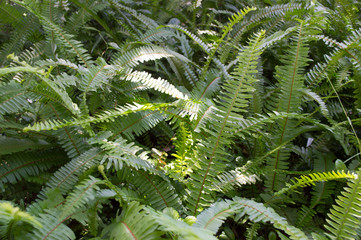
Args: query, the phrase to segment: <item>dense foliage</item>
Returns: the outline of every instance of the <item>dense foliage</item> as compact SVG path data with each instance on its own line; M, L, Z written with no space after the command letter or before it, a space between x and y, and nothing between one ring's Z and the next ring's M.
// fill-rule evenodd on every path
M0 2L0 195L0 239L150 239L361 239L361 173L360 169L361 81L361 39L360 2L349 0L315 0L309 1L266 0L262 1L204 0L189 1L185 0L12 0Z

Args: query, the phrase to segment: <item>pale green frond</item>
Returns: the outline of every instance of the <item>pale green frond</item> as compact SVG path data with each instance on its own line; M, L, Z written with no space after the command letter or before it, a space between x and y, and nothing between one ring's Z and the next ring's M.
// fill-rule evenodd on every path
M217 202L212 205L197 216L197 220L196 221L192 226L192 228L197 228L211 231L215 235L219 229L219 228L226 219L228 217L234 214L235 210L236 209L232 209L232 203L229 201L226 202L222 201L221 202Z
M323 114L327 117L329 117L329 113L327 107L325 103L322 99L318 94L311 91L307 89L302 89L301 91L308 97L315 101L319 104L322 114Z
M27 234L35 227L42 227L42 224L33 216L28 213L23 211L18 208L20 207L14 207L12 203L3 201L0 201L0 239L19 239ZM23 225L25 223L31 226Z
M356 230L359 226L361 222L361 180L359 176L361 172L357 172L357 177L350 181L338 197L337 196L336 202L333 207L328 214L327 225L324 227L331 232L327 234L331 239L355 239L356 235Z
M118 107L114 110L109 110L102 113L98 114L93 117L92 116L84 119L74 119L73 121L47 120L49 121L35 123L33 126L29 126L23 129L25 131L36 131L55 130L69 126L74 126L78 125L81 126L86 125L92 123L111 122L118 117L127 115L135 112L149 110L160 110L165 109L172 104L159 103L161 104L148 104L142 105L134 103L134 105L128 104L126 106Z
M138 146L133 143L135 142L129 142L121 137L118 138L114 141L107 140L110 134L111 133L107 132L90 139L92 144L99 144L104 153L103 158L100 163L105 165L107 170L113 168L118 171L122 169L126 166L133 168L136 170L143 169L150 172L155 172L155 169L153 165L148 159L148 153Z
M332 180L343 179L356 179L357 175L353 173L349 172L339 171L334 171L330 172L320 172L312 173L308 175L302 175L301 177L297 178L291 180L293 184L288 187L286 187L275 193L275 195L278 195L283 194L289 191L295 191L293 190L299 187L303 187L315 185L316 182L324 182Z
M189 60L179 54L167 49L161 47L155 46L144 46L142 47L136 48L131 50L124 53L119 53L114 55L113 59L112 64L123 69L132 68L142 63L147 61L156 60L164 58L174 57L178 57L185 61L189 61Z
M231 171L225 172L217 176L218 179L214 179L214 186L213 186L216 191L223 192L225 193L247 184L255 184L257 180L259 180L258 176L254 174L246 174L241 172L236 169Z
M176 88L176 87L165 80L160 78L153 78L152 75L146 72L134 71L127 71L125 75L125 79L124 80L142 84L147 87L154 89L160 92L165 93L175 98L180 99L188 99L188 96L183 93Z
M239 217L246 215L248 215L247 218L253 222L270 222L274 227L283 231L287 233L291 239L297 240L301 240L308 239L306 235L302 231L295 227L289 224L286 219L277 214L272 208L268 207L261 203L256 202L251 200L237 197L233 199L233 203L237 206L240 206L238 211Z
M106 63L104 59L100 58L98 58L95 66L91 66L89 69L85 69L82 71L82 75L80 80L79 83L79 89L85 93L83 94L85 94L90 91L95 91L102 85L106 83L107 83L108 78L115 74L114 73L115 69L111 66Z
M111 240L124 240L145 239L149 240L156 239L160 239L161 233L156 231L158 224L154 221L152 216L145 211L144 207L137 202L132 201L122 211L121 215L117 216L111 224L104 229L102 235Z
M160 229L173 235L181 237L182 239L191 240L201 240L205 239L210 240L216 240L217 238L213 236L212 232L208 229L192 227L185 222L180 219L177 219L170 215L163 212L156 211L148 208L147 211L149 211L152 216L153 219L160 225Z

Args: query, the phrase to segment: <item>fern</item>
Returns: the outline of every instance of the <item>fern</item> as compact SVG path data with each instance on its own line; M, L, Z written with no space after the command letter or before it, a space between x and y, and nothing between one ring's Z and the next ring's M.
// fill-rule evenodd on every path
M62 212L60 216L60 220L74 213L78 208L82 207L88 202L90 202L95 199L96 196L95 191L100 189L96 185L100 183L98 179L92 178L85 180L78 185L77 185L75 190L73 192L69 194L62 207Z
M132 68L146 61L155 60L157 60L163 58L176 57L180 57L182 56L178 54L169 50L160 47L154 46L144 46L146 47L141 47L128 51L127 52L123 54L119 53L114 56L113 64L121 68ZM183 57L182 60L186 60L187 62L187 59Z
M70 191L78 180L80 175L85 171L91 167L99 163L100 161L101 153L97 148L92 148L69 162L57 170L51 178L47 183L45 187L40 194L40 196L45 197L46 192L52 189L59 189L61 193L65 194Z
M30 7L22 2L13 0L15 1L14 2L24 7L38 17L39 20L43 25L48 32L53 32L56 34L54 35L59 44L62 45L66 50L67 48L70 54L75 54L78 58L84 65L88 67L92 63L91 58L87 53L87 52L79 41L73 39L73 37L69 34L65 32L50 19Z
M165 166L167 173L174 179L182 182L187 175L192 171L190 166L191 164L191 149L193 146L193 141L191 133L187 127L184 122L181 122L177 132L176 137L172 140L174 140L175 149L176 153L172 154L175 158L173 161Z
M113 72L108 70L112 67L106 63L104 59L99 58L96 63L97 65L86 70L84 72L82 75L81 81L79 81L79 89L84 92L84 96L87 92L92 91L96 91L99 86L102 85L107 82L107 80L112 73Z
M105 123L103 126L104 129L110 129L113 133L113 137L117 137L118 135L125 136L129 140L133 140L137 136L141 136L144 132L148 131L156 126L156 125L164 120L166 116L155 110L156 111L147 111L130 114L125 117L121 117L117 118L114 122L110 123Z
M303 77L302 72L306 65L308 60L307 57L308 49L304 37L306 30L304 26L305 23L301 23L298 31L298 35L295 40L295 42L290 51L290 56L282 60L284 61L284 65L277 68L276 78L278 79L281 90L276 111L289 113L292 112L299 112L298 108L301 103L299 99L300 93L299 89L303 88ZM277 172L277 170L285 170L287 167L287 160L289 157L290 152L287 150L278 150L272 158L268 162L270 174L266 183L267 187L272 191L277 190L281 187L285 177L284 175ZM294 123L287 117L278 122L278 131L273 133L277 135L274 140L279 145L288 139L288 129L293 128Z
M215 180L214 185L214 189L217 191L223 192L227 192L233 190L237 187L242 187L242 185L251 184L255 184L258 179L257 175L253 174L244 174L239 171L237 169L233 171L226 172L218 176L218 179Z
M158 210L162 210L168 207L171 207L178 211L183 211L181 202L179 197L174 187L164 178L155 176L157 175L152 175L146 172L140 170L135 172L125 181L129 181L130 184L135 186L135 190L140 193L141 196L145 196L145 203L150 206L154 209Z
M224 95L220 98L219 115L212 116L219 122L215 127L217 128L213 132L208 129L204 129L207 133L214 137L208 139L199 146L201 151L200 155L205 154L206 158L201 159L198 163L201 166L191 174L191 178L195 180L190 187L191 192L190 193L189 202L192 210L192 214L196 216L199 206L206 204L210 197L203 194L209 188L211 179L218 173L223 171L221 165L221 163L226 161L227 153L222 149L221 145L225 146L229 144L229 137L226 133L237 127L229 123L228 121L237 116L236 114L244 111L244 107L248 105L246 99L250 96L246 93L254 90L248 85L255 81L252 75L256 64L256 60L260 53L258 48L264 33L263 31L252 39L248 48L240 54L239 59L240 64L236 70L234 78L225 83L223 87Z
M178 99L187 99L188 97L181 92L172 85L164 80L160 78L156 79L152 78L150 74L146 72L133 71L129 71L124 75L126 76L125 80L127 81L136 82L140 82L144 85L148 87L153 88L158 91L163 92L169 95Z
M293 191L295 189L299 187L303 187L315 185L315 182L327 181L331 180L347 178L345 179L354 179L358 176L350 172L346 173L342 171L336 171L338 172L332 171L334 172L313 173L308 175L304 175L299 178L295 178L295 180L291 180L293 184L288 187L284 188L274 194L276 195L283 194L289 191Z
M360 239L358 178L359 154L359 78L361 67L359 17L356 11L361 5L352 0L328 1L294 1L284 4L279 1L165 1L159 0L123 1L14 0L0 2L0 188L0 197L14 203L0 202L0 238L19 239L221 239L257 238L302 239ZM334 204L332 196L342 192ZM330 180L348 184L343 192L341 184ZM299 190L302 186L304 198L299 198Z
M42 227L41 223L33 216L21 210L17 207L14 207L10 202L6 202L0 201L0 237L3 239L13 239L21 237L27 234L34 227ZM31 227L27 226L30 225Z
M1 166L0 171L0 188L4 190L4 184L11 183L15 183L19 181L27 178L30 176L37 176L41 172L49 171L52 167L59 166L65 162L66 158L61 152L53 151L53 153L49 152L38 153L34 152L21 152L7 156L2 159L0 163Z
M156 230L157 224L153 221L151 216L148 215L144 209L144 207L137 202L130 202L128 206L124 209L120 215L115 218L114 222L104 229L103 234L105 236L109 239L159 239L160 235ZM142 225L138 224L142 222Z
M189 225L186 222L176 218L177 219L173 218L178 216L174 216L164 213L160 212L156 212L152 209L148 209L148 210L156 222L161 225L160 229L164 231L169 232L171 235L180 236L185 239L209 239L211 240L216 239L210 230L202 228L196 228Z
M287 221L276 213L272 208L266 208L263 204L252 201L247 199L235 198L233 202L241 207L239 211L240 217L245 215L245 214L249 215L249 219L254 222L266 222L268 221L274 225L274 227L284 231L290 235L290 239L307 239L306 235L301 231L297 228L289 225Z
M38 227L32 231L34 232L28 236L28 239L51 239L58 240L63 239L70 240L75 239L75 235L73 231L63 223L68 220L70 216L67 216L66 218L59 220L58 215L59 217L59 213L55 211L51 211L51 212L43 214L41 214L36 218L39 223L40 223L42 227Z
M360 178L358 177L348 183L348 185L337 199L335 204L328 215L327 224L325 228L331 232L327 234L331 239L353 239L356 237L356 233L355 229L357 229L360 223L359 205L361 200L360 197ZM361 173L357 172L357 176Z
M262 22L261 20L265 18L283 17L287 13L303 7L299 4L295 3L294 4L274 5L274 6L261 9L258 10L256 14L254 14L250 17L236 26L234 30L230 35L229 38L231 42L223 45L220 51L222 53L220 58L222 62L226 62L225 61L233 47L240 41L241 37L248 28L253 25Z
M228 217L234 214L234 210L230 204L229 202L217 202L208 208L204 211L198 216L196 221L192 226L192 227L197 228L208 230L212 232L214 234L216 234L219 228L225 220Z
M49 146L51 144L50 143L41 139L37 139L25 138L21 139L17 138L2 136L0 136L0 155L2 155L14 153L23 151L29 149L40 149L40 150Z
M99 114L95 117L90 117L86 119L77 119L73 121L69 121L51 120L44 122L36 123L32 126L27 126L29 127L24 128L24 131L29 131L56 130L63 127L80 125L81 126L91 123L96 123L114 121L115 118L139 111L150 110L161 109L165 108L170 105L162 103L163 104L152 104L142 105L138 104L130 105L130 104L124 107L119 107L115 110L111 111L107 111L103 113Z

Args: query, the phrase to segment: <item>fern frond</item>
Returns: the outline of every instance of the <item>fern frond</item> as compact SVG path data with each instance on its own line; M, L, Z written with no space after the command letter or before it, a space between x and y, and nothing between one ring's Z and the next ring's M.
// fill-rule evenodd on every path
M87 118L83 119L76 119L72 121L64 120L63 121L57 120L49 120L44 122L36 123L32 126L29 126L23 129L25 132L30 131L38 131L51 130L55 130L69 126L74 126L78 125L80 126L87 125L91 123L97 123L114 121L118 117L127 115L135 112L149 110L162 110L172 105L170 104L166 104L162 103L158 104L148 104L142 105L134 103L133 105L129 104L125 106L116 108L116 110L110 110L99 114L94 117L91 116Z
M329 240L329 238L323 235L318 234L316 233L312 233L312 238L315 240Z
M25 13L24 9L20 7L9 2L2 1L0 4L0 23L12 26L14 30L6 33L10 36L9 39L2 40L2 44L0 50L0 66L4 66L7 62L7 55L14 53L18 53L21 48L23 48L26 43L32 35L38 34L40 30L40 26L35 16Z
M69 60L65 59L57 58L56 60L48 59L44 60L40 60L36 62L36 65L42 68L46 66L64 66L71 69L78 71L82 71L85 69L82 65L76 64Z
M43 76L37 76L45 83L43 84L39 84L35 87L33 92L39 91L37 92L41 94L43 93L43 95L46 99L49 95L50 96L49 100L53 100L57 101L61 104L67 109L75 116L79 116L80 112L79 108L76 103L74 103L65 89L60 88L60 86L59 86L49 79ZM56 96L52 98L51 96Z
M91 68L85 70L82 74L81 80L79 82L79 89L85 93L83 94L85 94L90 91L96 91L98 87L107 82L107 79L111 76L113 71L115 70L111 70L111 66L106 63L104 59L100 58L98 58L96 62L96 66L92 66Z
M359 176L361 172L357 172L357 177L350 181L338 197L335 204L328 215L327 224L325 228L331 232L327 234L331 239L355 239L356 235L356 229L360 226L361 213L360 215L361 209L360 210L361 202L361 180Z
M110 129L113 133L113 137L117 137L119 135L125 136L129 140L134 140L135 136L141 136L145 132L155 127L161 121L165 120L165 116L155 109L154 111L148 111L140 112L129 114L125 117L121 117L117 118L114 122L110 123L105 123L102 127L105 129Z
M56 24L50 19L45 16L44 16L39 12L33 9L29 6L20 1L13 1L22 6L31 12L38 17L39 20L43 25L46 30L51 33L53 32L56 34L49 34L57 40L58 44L62 46L71 54L75 54L80 61L87 67L89 68L92 61L90 56L79 41L73 39L73 36L67 33L63 30Z
M281 93L279 97L278 105L276 111L289 113L294 112L299 112L299 107L301 104L300 96L301 92L299 90L303 88L303 80L304 82L302 71L306 67L308 60L307 56L308 54L308 47L305 42L305 36L307 33L307 28L304 22L301 23L297 32L297 36L290 52L291 53L282 59L284 65L276 68L276 77L279 82L279 85L281 89ZM277 172L277 170L284 170L288 167L287 159L289 158L290 150L278 150L273 157L268 160L268 169L270 172L266 185L270 191L278 190L284 182L285 175ZM293 129L294 123L287 117L286 117L278 122L278 131L275 132L276 137L274 140L276 144L281 144L288 139L289 132L288 129Z
M162 210L168 207L171 207L178 211L183 212L183 208L179 197L171 183L164 178L138 170L132 175L129 180L127 179L131 184L135 186L135 190L140 193L141 196L145 196L144 201L150 206L154 209L158 210Z
M90 140L93 144L98 143L105 152L101 164L106 163L106 169L109 169L113 167L118 171L124 168L123 166L124 164L135 169L143 169L150 172L155 172L155 168L148 160L148 156L146 151L143 151L143 149L137 146L132 142L129 143L124 139L120 137L114 141L107 140L109 132L108 132L94 138Z
M19 66L17 67L13 67L1 68L0 71L0 76L1 76L14 73L22 72L26 72L38 74L43 75L45 74L44 70L36 68L29 66Z
M219 228L222 224L225 219L230 216L234 214L234 208L232 208L232 203L229 201L226 202L222 201L221 202L217 202L212 205L197 216L197 220L196 221L192 226L192 227L201 229L208 230L214 234L216 234Z
M265 38L261 48L267 48L280 41L286 37L290 34L297 30L297 27L290 27L285 30L286 31L280 30Z
M163 58L167 58L171 57L180 56L180 54L176 54L176 53L161 47L155 46L143 46L145 47L141 47L130 50L123 53L119 53L114 55L113 59L112 64L117 66L118 67L126 69L128 68L132 68L144 62L153 60L157 60ZM189 60L183 57L182 59L186 61L190 61Z
M74 158L78 156L84 152L89 149L89 145L86 143L85 138L85 134L84 134L82 129L78 127L65 127L62 129L60 129L52 133L56 138L57 136L58 141L61 145L62 148L66 151L69 158ZM53 107L52 110L57 111Z
M113 240L118 240L125 239L123 240L145 239L150 240L155 239L159 239L161 234L157 230L158 224L153 220L153 216L151 216L145 211L143 206L138 203L133 201L129 203L127 207L123 209L121 215L117 216L113 222L108 226L104 229L103 233L108 239Z
M247 229L247 233L246 238L248 240L254 240L254 239L257 235L257 231L259 230L260 226L260 224L256 223L252 223L250 227Z
M42 227L41 222L37 221L35 217L26 212L22 211L17 207L14 207L11 202L0 201L0 239L16 239L26 235L28 231L32 230L26 226L22 225L22 223L26 223L34 227Z
M99 187L96 185L100 183L100 180L92 177L89 178L91 179L86 179L76 186L74 190L69 194L64 203L61 209L61 214L59 218L62 219L72 214L78 209L86 205L86 203L92 201L96 196L96 190L99 190Z
M143 34L141 34L137 40L140 42L145 43L151 43L155 41L164 41L164 40L172 37L176 35L172 32L162 28L159 29L151 29L147 31Z
M145 72L135 71L128 71L125 76L126 76L125 80L138 83L139 82L143 84L145 86L167 94L178 99L188 99L188 96L183 93L176 88L176 87L165 80L160 78L156 79L152 77L149 73Z
M275 193L275 195L278 195L283 194L289 191L293 191L295 189L299 187L303 187L315 185L315 182L324 182L332 180L341 179L356 179L357 175L353 173L348 172L346 173L343 171L333 171L331 172L324 172L312 173L308 175L304 175L299 178L292 179L292 185L281 190Z
M302 89L301 91L308 97L312 99L318 103L320 107L321 111L324 116L329 117L329 112L325 103L318 94L311 91L307 89Z
M227 172L223 173L218 176L218 179L214 180L214 187L216 191L225 192L223 193L233 190L237 187L241 187L246 184L252 184L256 183L257 180L259 180L258 176L254 174L244 174L237 170Z
M5 113L9 114L18 112L21 110L25 109L29 109L30 105L28 101L26 90L26 88L21 86L21 84L13 81L10 82L6 84L4 83L0 83L0 119L2 118Z
M36 176L40 173L48 170L55 166L58 166L64 163L68 159L65 155L57 151L53 151L52 153L48 152L26 152L14 153L10 155L4 157L0 162L0 189L3 189L4 184L9 183L15 183L21 180L25 179L30 176Z
M203 194L212 186L212 179L223 171L224 165L222 162L227 162L228 154L224 151L223 147L228 145L230 140L230 133L239 127L230 121L234 117L239 117L239 114L244 112L247 105L247 100L250 96L249 92L254 91L250 85L256 80L253 76L257 63L257 59L261 53L259 47L265 32L261 32L252 39L249 44L239 56L239 64L235 70L233 78L228 80L223 86L223 91L218 104L216 114L212 115L214 119L215 129L210 129L204 128L204 130L210 137L201 142L199 146L201 151L200 156L201 159L196 163L200 165L198 169L195 169L191 175L192 183L190 186L190 195L188 199L192 215L196 215L200 206L206 205L211 196Z
M83 25L78 23L80 22L84 24L84 23L91 20L92 18L98 22L114 40L115 36L113 32L109 27L106 22L97 15L97 13L104 9L107 5L107 4L94 1L81 2L77 0L72 0L72 2L79 6L82 9L76 12L76 14L72 14L71 18L69 19L67 24L65 27L66 31L74 33L78 31L78 29Z
M222 29L223 33L222 35L219 39L219 41L223 41L223 40L227 35L233 28L236 24L240 23L241 20L243 20L244 16L248 13L252 11L255 11L256 9L255 7L249 8L249 7L234 14L229 18L228 17L229 23Z
M316 206L320 204L324 204L327 200L331 198L332 194L334 193L336 182L318 182L315 187L314 185L312 188L311 195L312 195L311 200L311 208L315 208ZM315 154L314 163L314 171L321 172L329 172L333 170L335 165L334 164L335 156L331 153L316 152Z
M0 13L1 11L0 17L0 21L4 23L11 24L15 25L22 20L23 16L24 10L17 6L14 6L8 2L3 1L3 2L0 3Z
M220 86L219 87L221 80L222 82L222 78L219 73L220 72L212 71L210 69L205 77L205 81L200 81L196 82L196 86L193 89L191 93L193 99L202 100L205 98L211 97L213 95L219 90Z
M101 152L96 148L92 148L79 156L73 159L69 162L58 169L47 183L45 187L40 194L39 198L45 198L48 191L52 189L59 189L62 194L65 194L71 190L77 182L79 177L83 172L99 163L102 157Z
M29 149L34 149L32 150L38 149L42 149L50 146L51 144L45 140L39 139L21 138L23 139L17 138L2 136L0 136L0 155L2 155L19 152Z
M249 28L249 27L262 22L262 19L272 18L273 19L278 18L282 18L286 14L295 10L302 8L302 5L298 3L289 3L291 4L286 4L274 5L270 7L262 8L258 9L252 16L246 19L236 26L234 30L230 35L228 39L229 39L227 44L224 44L220 51L221 54L220 59L224 63L233 47L237 45L243 35Z
M148 208L147 211L149 211L155 221L160 225L160 229L164 231L164 232L168 232L172 235L179 236L183 238L184 239L190 240L199 239L216 240L217 238L213 236L212 232L210 230L202 228L196 228L189 225L185 222L179 219L175 219L174 216L171 216L168 214L153 210Z
M47 90L51 93L49 94L57 97L54 97L60 102L71 112L75 115L79 115L79 110L76 104L72 100L64 89L60 87L48 78L45 74L44 69L35 68L31 66L24 62L19 62L24 66L18 67L4 68L0 69L0 75L18 72L29 72L34 74L44 82L45 87L40 84L34 87L42 90ZM6 106L14 100L16 104L16 94L15 97L10 98L3 102L3 105ZM9 87L12 89L18 87L19 89L20 85L14 82L12 86ZM11 57L18 63L18 57L16 57L13 54ZM45 89L49 87L51 89ZM24 105L26 101L21 105ZM23 94L18 94L21 95Z
M159 28L166 27L172 28L184 33L185 34L200 46L203 50L207 54L211 52L211 50L205 42L204 42L197 36L186 29L180 26L176 25L168 25L164 26L160 26Z
M171 155L176 158L165 166L167 174L172 178L181 182L185 181L185 177L191 172L191 154L193 146L193 138L192 133L185 123L181 122L177 131L175 139L173 138L175 149L175 153Z
M150 18L146 16L131 8L119 3L112 0L107 0L113 7L117 9L121 9L129 13L130 14L139 21L144 24L150 29L154 29L154 28L158 27L158 26L157 22Z
M306 235L302 231L295 227L289 224L286 219L278 215L272 208L264 206L262 203L259 203L252 200L244 199L237 197L233 199L234 204L239 206L239 210L236 211L239 212L239 218L247 214L249 219L254 222L270 222L274 227L284 231L290 235L290 239L300 240L301 239L308 239Z
M37 227L33 231L28 237L28 239L32 239L55 240L73 240L76 238L74 232L67 226L63 223L66 221L71 217L67 215L67 217L63 219L59 219L59 213L56 211L49 211L48 213L44 213L39 215L36 219L40 223L42 227Z
M308 207L304 205L298 210L297 217L297 221L296 226L302 228L312 225L309 223L313 220L312 219L317 212L312 208Z

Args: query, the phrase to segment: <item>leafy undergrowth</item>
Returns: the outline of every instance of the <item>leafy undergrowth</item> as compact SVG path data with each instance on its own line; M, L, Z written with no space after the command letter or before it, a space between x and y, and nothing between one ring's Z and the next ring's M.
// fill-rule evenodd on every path
M315 239L360 239L361 185L360 159L361 71L359 2L350 0L320 1L218 1L154 0L150 1L90 0L12 0L0 2L0 198L0 239L146 239Z

